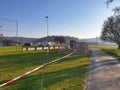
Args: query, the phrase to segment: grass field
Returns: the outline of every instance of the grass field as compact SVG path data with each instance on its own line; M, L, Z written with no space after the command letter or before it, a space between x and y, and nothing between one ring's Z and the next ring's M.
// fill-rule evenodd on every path
M103 45L105 46L99 45L95 46L97 45L90 45L89 48L98 48L104 51L110 55L116 57L120 60L120 50L117 49L117 46L107 46Z
M11 54L18 52L21 52L22 51L22 47L10 46L0 46L0 55L4 55Z
M89 60L89 55L71 55L71 56L58 62L52 64L47 66L43 69L44 71L44 77L43 81L44 81L42 90L81 90L83 89L84 79L86 75L86 72L88 68ZM22 52L20 47L20 53L19 51L16 55L15 50L15 48L13 47L0 47L0 84L2 84L4 82L30 70L42 64L43 60L44 60L47 62L60 57L65 55L63 54L59 54L55 52L50 52L49 55L48 61L46 61L47 57L46 56L46 52L44 51L36 51ZM7 86L0 88L0 90L41 90L42 73L41 75L42 70L39 70L19 80L14 82ZM2 52L3 50L3 54Z
M120 50L118 49L116 48L118 47L113 47L115 48L103 48L101 49L110 55L118 58L119 61L120 59Z
M117 46L114 46L110 45L112 46L108 45L89 45L89 48L93 48L104 49L117 49Z

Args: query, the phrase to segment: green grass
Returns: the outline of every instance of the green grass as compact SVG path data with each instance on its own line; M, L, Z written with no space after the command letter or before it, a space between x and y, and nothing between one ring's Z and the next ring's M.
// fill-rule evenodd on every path
M71 55L71 56L58 62L52 64L47 66L43 69L44 71L44 79L43 90L81 90L83 89L84 79L86 75L86 72L88 68L89 60L89 55ZM19 75L36 67L42 64L43 59L44 60L47 62L57 58L58 58L65 55L63 54L59 54L55 52L50 52L49 55L48 61L47 61L46 52L44 51L38 51L22 52L16 53L18 54L12 53L11 47L2 47L0 48L0 50L4 50L2 55L2 51L0 51L1 55L0 53L0 84ZM39 70L21 79L14 82L7 86L0 88L0 90L41 90L42 76L42 70ZM5 48L3 49L1 49L1 48ZM13 52L15 52L14 49Z
M18 52L22 52L22 47L18 46L19 47L13 46L0 46L0 55L4 55L8 54L15 53L18 51Z
M118 58L120 61L120 50L116 49L102 49L102 50L111 55Z
M120 61L120 50L117 49L117 46L107 46L103 45L105 46L100 45L96 46L97 45L91 45L88 47L93 48L97 48L102 50L112 56L117 57Z
M104 49L117 49L117 47L115 46L111 46L113 45L109 46L111 45L89 45L89 48L93 48Z

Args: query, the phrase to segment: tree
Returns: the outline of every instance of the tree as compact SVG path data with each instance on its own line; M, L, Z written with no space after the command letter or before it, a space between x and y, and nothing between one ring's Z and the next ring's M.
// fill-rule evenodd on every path
M5 39L2 33L0 35L0 42L1 42Z
M102 31L101 35L101 39L104 41L107 41L116 43L118 45L118 49L120 49L120 7L117 7L113 9L114 13L114 15L110 17L108 17L108 19L104 22ZM107 6L115 0L106 0L106 2Z
M106 3L107 5L114 1L115 0L106 0Z
M61 36L56 36L54 40L56 42L60 44L60 47L58 52L61 53L59 52L63 52L63 48L62 45L65 41L66 43L65 37Z
M66 42L65 37L61 36L56 36L54 40L56 42L61 44L65 42Z
M116 43L118 45L118 49L120 49L120 15L115 15L117 16L112 16L110 17L104 22L102 31L101 35L101 39L104 41L107 41Z
M116 7L113 9L114 13L114 15L120 15L120 6L119 6L117 7ZM106 2L107 6L115 0L106 0Z

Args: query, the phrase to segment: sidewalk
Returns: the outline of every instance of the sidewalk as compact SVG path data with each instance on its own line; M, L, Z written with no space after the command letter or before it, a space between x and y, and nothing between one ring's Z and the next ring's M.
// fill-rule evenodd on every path
M120 90L120 62L115 59L114 57L110 56L102 51L101 51L97 49L92 49L91 52L90 64L90 68L88 73L86 86L85 90Z

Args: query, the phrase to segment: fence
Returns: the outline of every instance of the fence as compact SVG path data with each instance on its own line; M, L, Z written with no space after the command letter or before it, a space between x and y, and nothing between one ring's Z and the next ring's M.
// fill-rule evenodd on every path
M35 50L33 51L42 50L48 50L46 49L52 50L56 50L60 48L65 48L63 47L57 46L53 46L45 47L47 46L42 47L32 46L26 46L28 47L23 47L23 51L30 51Z

